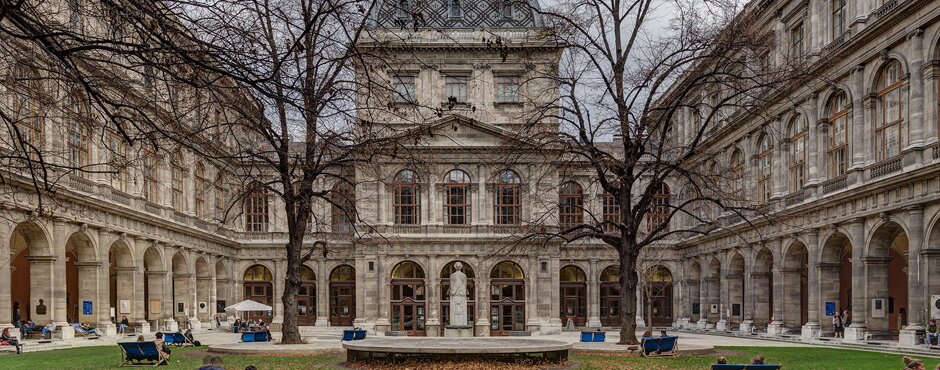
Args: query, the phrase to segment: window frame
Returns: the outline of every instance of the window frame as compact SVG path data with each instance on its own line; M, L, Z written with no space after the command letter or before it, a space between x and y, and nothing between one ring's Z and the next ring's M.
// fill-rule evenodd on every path
M846 30L847 23L846 25L847 4L846 0L833 0L830 2L832 9L830 20L832 24L832 41L834 41L840 37Z
M247 194L244 204L245 228L245 232L267 232L269 228L269 209L267 189L260 185L254 185L254 189Z
M394 101L397 103L410 103L414 101L416 92L416 84L417 78L413 75L395 75L393 78L393 85Z
M765 203L769 201L773 193L773 146L769 135L765 134L761 139L759 143L757 180L758 186L757 190L758 194L757 200L761 203Z
M558 223L561 228L568 228L583 224L583 215L584 211L583 202L583 189L580 184L574 181L568 181L559 186L558 215L559 216Z
M194 210L197 217L202 218L206 217L206 201L205 197L207 190L207 183L205 173L205 166L201 163L197 163L194 169Z
M520 102L521 92L521 79L519 76L511 75L504 75L500 76L496 76L496 103L516 103Z
M604 223L603 230L606 232L610 232L619 230L618 226L621 222L622 219L621 214L621 206L619 198L610 193L605 190L602 200L602 218Z
M900 155L904 142L903 132L904 128L905 118L904 110L905 106L904 95L904 87L906 83L906 79L901 62L896 59L893 59L881 67L879 78L878 102L880 110L877 124L875 126L875 133L876 159L880 161L892 158ZM887 97L893 93L897 93L897 120L888 123ZM897 128L896 152L889 156L887 151L888 147L888 143L887 136L888 130ZM888 74L890 67L897 67L897 80L889 83Z
M789 31L791 51L793 52L793 56L797 59L802 59L805 54L805 21L801 20L792 27L791 27Z
M504 169L498 173L494 189L494 220L497 225L516 225L521 224L521 177L514 171L510 169Z
M462 2L459 0L450 0L448 3L448 10L447 14L448 18L452 20L461 19L465 16L462 7Z
M850 125L849 118L850 104L848 104L848 96L846 92L840 91L832 96L827 106L830 115L827 120L828 127L826 135L826 139L827 171L830 178L835 178L843 175L847 172L848 164L848 134ZM843 140L841 144L836 145L835 139L838 134L834 128L841 120L843 129L841 135ZM841 100L843 103L837 107L832 105ZM841 155L841 160L836 159Z
M444 76L444 102L450 102L452 97L454 98L454 102L461 104L466 104L469 100L469 76L463 75ZM457 87L462 86L462 88L458 88L458 90L462 90L462 96L458 96L452 95L452 85Z
M171 206L178 211L184 211L185 207L185 183L186 171L183 166L183 158L181 153L177 152L171 158L170 164L171 170Z
M146 201L156 204L159 203L160 198L159 193L159 160L155 152L148 149L144 149L144 155L142 161L142 176L143 180L142 185L142 195Z
M646 231L650 232L660 225L665 224L667 225L663 231L669 231L671 226L667 224L669 221L669 205L671 201L671 194L669 186L663 182L650 201L650 206L646 215L646 222L647 226Z
M471 209L472 205L471 196L471 178L465 171L458 169L450 170L444 177L443 182L443 195L444 199L443 204L444 220L446 225L467 225L471 224ZM454 202L456 196L462 202Z
M800 190L805 186L807 170L807 144L808 122L806 118L803 114L797 114L791 122L788 130L790 134L788 140L789 144L788 157L788 183L790 192L795 192Z
M420 202L420 184L418 178L417 173L409 169L404 169L396 173L393 184L393 197L394 223L400 225L421 225ZM406 173L410 174L410 181L404 181L402 175ZM409 203L405 203L401 200L406 197L410 197L414 200ZM403 191L410 188L410 195L406 195ZM405 213L406 210L410 210L410 214Z

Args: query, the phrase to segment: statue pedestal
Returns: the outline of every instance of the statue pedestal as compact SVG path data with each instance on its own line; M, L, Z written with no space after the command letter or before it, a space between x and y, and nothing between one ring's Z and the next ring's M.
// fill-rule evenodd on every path
M454 327L449 326L444 328L444 337L473 337L473 326Z

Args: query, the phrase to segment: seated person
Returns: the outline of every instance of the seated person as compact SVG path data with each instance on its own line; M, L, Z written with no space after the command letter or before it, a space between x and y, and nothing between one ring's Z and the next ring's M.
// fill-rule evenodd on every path
M36 326L34 322L31 320L27 320L22 323L20 327L21 333L21 338L25 338L26 334L36 330Z
M757 355L753 357L751 361L751 364L764 364L765 358L765 356L763 355Z
M272 340L271 333L268 326L264 326L263 329L264 332L266 332L267 341L271 341Z
M725 357L721 356L716 359L716 364L727 364L727 360Z
M2 334L0 334L0 344L10 345L15 346L17 354L22 353L22 344L20 344L18 340L9 333L9 328L5 328L2 330Z
M929 345L936 344L940 344L940 330L935 319L931 319L928 325L925 330L926 334L926 344Z
M159 350L160 355L161 359L169 360L170 355L171 351L164 341L163 338L164 336L162 332L158 332L155 334L155 338L154 342Z
M193 335L191 329L187 329L184 334L183 334L187 341L188 342L196 346L200 346L202 344L195 340Z
M225 370L222 366L223 364L222 358L217 356L206 356L203 361L203 366L196 370Z
M642 338L652 337L652 334L650 330L646 330L642 335Z
M88 326L87 324L79 323L78 324L77 322L72 324L72 326L76 332L81 333L87 335L99 335L94 327Z
M52 323L48 324L42 328L41 333L41 339L45 339L46 335L49 334L51 335L56 330L56 326Z
M127 317L123 315L121 319L118 323L118 333L119 333L123 334L129 326L129 322Z

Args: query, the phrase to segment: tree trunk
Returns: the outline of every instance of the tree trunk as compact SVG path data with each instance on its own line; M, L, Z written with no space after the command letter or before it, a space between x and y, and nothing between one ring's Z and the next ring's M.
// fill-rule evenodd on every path
M297 313L297 301L296 296L300 286L299 273L301 256L302 236L302 232L299 239L291 232L291 236L286 246L287 258L287 269L284 284L284 291L281 298L284 309L283 315L282 332L282 338L279 344L299 344L304 342L299 332Z
M637 304L636 299L638 276L636 271L637 259L637 255L632 248L621 250L619 263L620 269L620 313L621 321L620 340L618 344L632 345L633 344L640 344L635 335L636 329L636 312Z

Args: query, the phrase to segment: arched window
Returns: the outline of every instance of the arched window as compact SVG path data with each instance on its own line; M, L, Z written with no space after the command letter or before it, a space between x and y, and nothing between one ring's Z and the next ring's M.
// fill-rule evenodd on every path
M225 190L223 177L220 173L213 182L214 190L214 200L213 200L215 215L216 219L222 220L225 210L225 204L227 197L226 190Z
M183 167L183 162L181 153L177 152L171 157L171 173L172 203L172 207L177 210L183 211L184 205L184 183L183 185L185 171Z
M338 182L333 188L331 195L332 202L331 213L333 232L352 232L356 218L355 197L352 185L345 182Z
M201 218L205 217L206 211L205 209L206 205L205 197L207 190L207 185L204 165L201 163L197 163L194 170L194 202L195 212L198 217Z
M41 144L42 138L42 122L43 118L37 97L40 92L40 79L36 70L20 64L14 64L7 78L7 87L12 96L12 119L26 143L36 146L36 149L25 148L29 155L33 155L35 151L42 150Z
M519 224L521 221L521 207L520 203L521 181L520 177L513 171L508 169L500 172L495 187L495 203L496 224L505 225Z
M904 121L906 105L902 88L904 84L903 75L903 68L898 60L892 60L882 68L878 81L878 95L880 101L878 105L875 129L875 147L877 160L882 160L890 158L899 154L904 142Z
M830 179L845 174L847 168L848 122L849 105L846 93L843 91L837 91L829 100L827 107L828 122L829 126L827 132L827 166Z
M110 155L110 159L109 163L111 167L111 186L116 190L123 192L128 192L129 177L127 167L129 158L127 145L122 136L115 132L109 134L108 150Z
M664 183L662 183L657 190L652 199L650 205L647 215L647 232L651 231L663 224L666 224L664 231L669 229L668 221L669 222L670 211L669 207L670 201L670 191L668 186Z
M602 215L604 224L603 229L607 232L620 231L618 226L621 222L621 210L620 201L618 197L610 193L605 191L602 202Z
M772 195L772 156L773 146L769 135L766 134L759 139L758 166L758 172L757 183L758 187L757 192L759 202L764 203L768 201Z
M269 282L273 280L273 276L270 270L264 266L260 265L253 265L246 270L243 276L243 280L247 282L249 281L254 282Z
M572 181L564 183L559 190L559 225L562 227L572 227L583 223L583 194L581 186L577 183Z
M424 279L425 275L422 267L416 263L411 261L404 261L395 266L390 277L394 279Z
M144 149L142 168L143 182L142 191L144 199L149 202L156 203L159 201L159 192L158 185L159 181L158 168L157 170L158 161L154 152Z
M245 230L249 232L267 232L269 219L268 208L268 200L267 191L261 184L254 184L247 196L244 209L245 219Z
M68 157L70 166L84 176L88 173L83 167L90 165L90 133L88 129L90 112L86 99L78 92L69 95L68 118L68 125L69 129L67 147L68 145Z
M419 223L420 216L419 186L417 176L414 171L405 169L399 172L395 177L393 186L394 190L394 220L396 224L415 225Z
M806 165L806 160L807 154L806 147L808 126L806 118L801 114L797 114L790 123L788 131L789 143L789 192L795 192L801 189L805 183Z
M741 150L736 147L732 152L729 165L730 168L729 175L733 185L735 193L743 190L743 182L745 163L743 154Z
M503 261L494 266L491 272L490 277L492 279L524 279L524 274L520 266L514 262L508 261Z
M470 223L470 178L468 174L462 170L456 169L449 172L445 175L443 180L444 196L444 209L445 223L453 225L462 225Z

